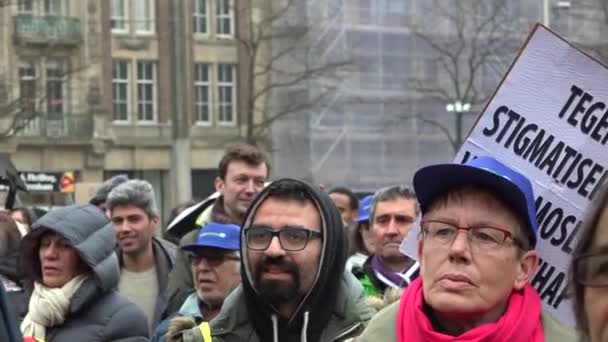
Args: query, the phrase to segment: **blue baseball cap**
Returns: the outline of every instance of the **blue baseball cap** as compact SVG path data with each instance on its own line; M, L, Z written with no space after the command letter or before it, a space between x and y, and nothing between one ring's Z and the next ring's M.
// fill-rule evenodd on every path
M486 156L483 156L470 160L463 164L454 163L433 165L421 168L414 175L413 184L423 215L438 196L454 187L469 184L479 185L494 190L497 196L513 209L519 217L524 218L528 226L530 242L532 246L536 245L538 224L536 219L535 198L531 183L526 177L493 158Z
M358 223L365 222L369 221L369 217L372 203L374 195L369 195L367 196L366 196L361 200L359 204L357 221Z
M218 248L235 251L239 251L240 241L240 228L238 225L230 224L223 224L214 222L210 222L201 228L198 235L197 240L195 243L187 245L181 247L182 250L193 252L201 248L210 247Z

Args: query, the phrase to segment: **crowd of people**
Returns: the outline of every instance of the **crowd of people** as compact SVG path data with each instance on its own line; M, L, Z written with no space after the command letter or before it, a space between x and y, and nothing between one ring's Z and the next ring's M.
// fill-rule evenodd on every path
M383 188L361 199L345 186L326 190L296 179L282 178L268 183L271 167L265 154L251 145L229 147L220 162L215 186L220 196L201 212L185 234L161 237L161 222L153 188L147 181L118 176L105 182L88 204L57 208L38 218L22 207L0 216L0 295L10 304L0 306L6 322L19 324L16 333L9 324L0 330L2 341L166 341L170 342L303 341L463 341L604 341L608 339L608 272L604 273L608 258L608 184L602 188L585 216L569 272L576 327L566 327L545 310L537 292L529 283L539 264L535 198L530 179L492 157L480 157L463 164L450 163L426 166L416 172L410 188L400 185ZM405 239L417 238L417 255L406 255L401 245ZM407 236L417 223L421 226L418 237Z

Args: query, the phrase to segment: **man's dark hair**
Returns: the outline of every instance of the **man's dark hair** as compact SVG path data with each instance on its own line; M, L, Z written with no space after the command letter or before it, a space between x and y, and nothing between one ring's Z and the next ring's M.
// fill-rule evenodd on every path
M347 196L349 199L349 206L350 210L357 210L359 206L359 201L356 195L349 189L345 187L336 187L331 189L328 193L329 194L341 194Z
M310 201L314 203L315 201L310 193L309 188L305 184L294 180L284 179L277 182L274 182L269 185L268 184L266 198L277 198L283 200L293 200L297 201L302 202Z
M266 165L267 173L270 174L271 167L267 157L263 152L254 146L246 144L240 144L228 148L220 161L218 168L219 168L219 177L223 180L225 180L229 164L235 161L241 161L252 166L257 166L263 163Z

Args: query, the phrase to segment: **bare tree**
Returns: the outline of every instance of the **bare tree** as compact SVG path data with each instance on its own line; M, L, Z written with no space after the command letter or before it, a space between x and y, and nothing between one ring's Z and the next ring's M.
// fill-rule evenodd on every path
M608 45L605 40L598 37L604 37L608 32L608 2L604 0L586 0L574 3L571 3L569 7L558 11L559 17L572 23L565 26L569 32L563 32L579 47L585 51L606 64L608 63Z
M481 0L467 0L446 2L438 0L427 1L429 14L419 18L414 18L409 26L416 43L416 48L426 52L425 59L432 64L431 68L437 75L430 79L415 72L408 80L408 90L414 92L419 101L432 101L444 105L461 103L454 111L454 133L450 130L451 125L416 112L400 115L397 119L413 119L438 128L447 138L454 151L458 151L463 139L463 118L485 103L497 85L497 81L505 71L532 24L519 16L525 14L516 12L514 6L515 2L504 0L489 1Z
M315 94L307 91L311 81L321 78L326 79L338 79L341 72L345 70L352 62L347 58L336 60L325 61L321 64L312 64L309 57L311 53L316 53L313 32L314 28L320 26L325 20L331 20L331 12L328 17L311 19L305 16L306 1L296 0L239 0L237 6L241 28L241 33L237 39L241 49L241 57L247 71L247 94L240 98L247 103L241 116L244 126L244 140L249 143L270 145L269 130L273 122L291 115L304 114L323 105L329 93L328 91ZM273 101L273 97L279 93L289 97L283 101Z

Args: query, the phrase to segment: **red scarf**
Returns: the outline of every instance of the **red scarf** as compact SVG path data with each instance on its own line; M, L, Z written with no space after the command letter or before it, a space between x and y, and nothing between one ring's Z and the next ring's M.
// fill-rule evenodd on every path
M430 341L485 342L501 341L518 342L544 342L544 336L541 321L541 301L537 293L532 286L526 285L522 291L514 291L510 297L507 310L497 322L484 324L466 332L459 336L451 336L434 331L430 322L423 310L422 280L418 278L409 285L402 295L397 320L397 342L404 342Z

